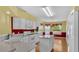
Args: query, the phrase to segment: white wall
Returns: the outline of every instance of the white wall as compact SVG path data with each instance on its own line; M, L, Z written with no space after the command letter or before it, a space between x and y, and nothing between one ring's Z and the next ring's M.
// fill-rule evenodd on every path
M76 11L74 15L74 44L75 42L74 47L74 51L77 52L78 52L78 11Z
M77 52L78 50L78 12L77 11L75 12L74 13L69 15L68 18L67 23L68 21L67 25L68 23L67 28L67 40L69 48L69 51L72 52Z

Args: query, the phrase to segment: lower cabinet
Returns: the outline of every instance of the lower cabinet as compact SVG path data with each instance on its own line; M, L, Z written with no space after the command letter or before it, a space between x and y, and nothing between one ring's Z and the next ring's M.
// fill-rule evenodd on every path
M50 52L52 50L53 46L53 38L41 38L40 41L39 46L40 44L40 52Z
M7 34L3 34L5 35L0 35L0 40L8 40L9 39L9 35Z
M35 48L35 44L39 41L38 36L34 34L35 35L29 35L29 40L28 38L29 42L29 46L32 50L33 49Z

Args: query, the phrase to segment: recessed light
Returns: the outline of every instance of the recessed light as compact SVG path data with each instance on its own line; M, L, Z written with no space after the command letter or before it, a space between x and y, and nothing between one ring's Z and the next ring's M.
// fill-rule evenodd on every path
M8 15L12 13L10 11L6 11L6 15L7 13Z

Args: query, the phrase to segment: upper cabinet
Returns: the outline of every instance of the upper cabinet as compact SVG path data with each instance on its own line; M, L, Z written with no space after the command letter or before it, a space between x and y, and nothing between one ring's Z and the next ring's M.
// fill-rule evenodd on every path
M24 19L16 18L14 16L13 21L13 29L25 29L25 20Z
M28 19L21 18L17 17L13 17L13 29L36 29L37 25L36 27L36 22Z

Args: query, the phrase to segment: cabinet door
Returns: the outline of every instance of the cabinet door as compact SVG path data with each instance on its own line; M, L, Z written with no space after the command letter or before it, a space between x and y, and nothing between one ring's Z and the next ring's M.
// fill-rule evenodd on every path
M26 22L25 24L26 20L22 18L14 18L13 21L13 29L25 29L25 26Z
M20 29L21 23L21 22L19 18L14 18L13 23L13 29Z
M43 52L50 52L51 51L53 47L53 43L52 39L40 39L40 51Z
M29 45L30 49L33 49L35 46L35 42L34 35L29 35Z
M32 28L31 23L31 21L30 20L26 20L25 23L25 28L27 29L31 29Z
M21 29L25 29L26 20L25 19L21 19L20 21L20 25L19 23Z
M33 29L36 29L36 24L37 23L33 22Z

